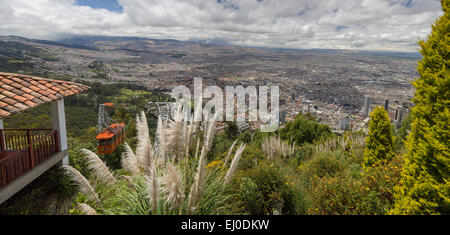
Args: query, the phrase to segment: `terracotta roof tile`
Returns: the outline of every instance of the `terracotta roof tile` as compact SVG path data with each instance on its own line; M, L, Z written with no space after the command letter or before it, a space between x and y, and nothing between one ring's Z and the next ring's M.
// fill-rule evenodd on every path
M6 79L4 79L1 81L7 84L10 84L14 82L10 80L5 78Z
M11 92L7 90L6 90L1 93L7 97L11 97L10 98L15 96L16 94Z
M46 89L47 92L51 94L55 94L57 92L51 89Z
M2 109L9 112L14 113L20 111L18 109L11 105L9 105L4 108Z
M26 93L28 93L28 94L32 92L32 90L26 87L23 87L20 89Z
M10 90L11 92L16 94L19 95L23 95L24 93L24 92L18 89L13 88L13 89Z
M6 107L8 104L4 102L0 101L0 109Z
M67 88L68 88L72 87L70 85L65 83L61 83L61 85Z
M25 110L29 108L28 106L22 103L19 103L19 102L14 105L14 106L18 108L20 110Z
M57 92L61 91L61 89L56 86L53 86L49 88L51 88L51 89Z
M14 105L17 101L10 98L3 98L2 101L10 105Z
M23 81L24 80L15 77L11 77L11 81L12 80L17 83L22 83Z
M12 86L19 89L23 87L24 86L19 83L14 82L10 84Z
M19 83L25 87L28 87L32 85L26 81L22 81L24 82Z
M31 101L37 104L45 103L43 101L37 98L33 98Z
M47 87L41 84L37 85L38 88L45 90L47 90Z
M42 95L38 93L34 92L33 92L29 93L29 94L35 97L40 98Z
M6 117L10 115L11 115L11 113L4 110L5 109L0 109L0 116L5 117Z
M45 96L42 96L39 98L45 102L50 102L53 101L49 98Z
M1 86L2 88L6 90L10 90L14 88L8 85L5 84Z
M25 102L27 99L21 96L17 96L19 95L15 96L12 98L20 102Z
M47 96L49 97L47 98L49 98L53 100L55 100L59 98L55 96L56 95L51 94Z
M22 96L28 100L30 100L34 98L35 97L29 94L23 94Z
M25 75L6 73L0 73L0 119L6 118L12 114L23 111L41 104L69 96L89 89L90 87L84 85L66 81L61 81Z
M44 90L38 90L38 93L42 95L46 96L50 94L48 91Z
M29 80L30 83L35 86L38 86L40 84L38 82L33 80Z
M29 88L34 91L38 91L41 89L33 85L32 85L27 88Z
M25 101L25 104L29 106L29 107L33 107L37 105L37 104L33 102L28 100L29 101Z

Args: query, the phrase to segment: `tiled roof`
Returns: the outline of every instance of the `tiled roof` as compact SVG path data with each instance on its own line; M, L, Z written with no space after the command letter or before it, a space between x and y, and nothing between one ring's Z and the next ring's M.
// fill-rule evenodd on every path
M0 119L6 118L12 114L24 111L35 106L46 103L66 97L89 89L90 87L72 82L48 79L25 75L6 73L0 73Z

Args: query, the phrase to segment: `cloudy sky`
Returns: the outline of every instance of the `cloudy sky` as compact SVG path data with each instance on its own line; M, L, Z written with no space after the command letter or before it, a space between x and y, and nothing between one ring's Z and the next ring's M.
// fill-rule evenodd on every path
M232 45L259 46L282 48L317 48L373 50L416 51L418 38L424 38L431 30L431 25L442 12L439 0L0 0L0 35L15 35L39 39L54 40L76 35L136 36L161 39L200 40L211 42L225 42Z

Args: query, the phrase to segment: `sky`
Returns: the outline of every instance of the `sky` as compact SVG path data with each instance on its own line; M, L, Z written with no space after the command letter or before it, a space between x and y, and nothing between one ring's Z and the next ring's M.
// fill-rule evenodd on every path
M439 0L31 0L0 0L0 35L14 35L37 39L56 40L80 35L132 36L160 39L169 39L225 43L231 45L263 47L308 49L312 48L333 49L399 51L412 52L417 51L417 41L425 38L431 31L431 25L442 13Z

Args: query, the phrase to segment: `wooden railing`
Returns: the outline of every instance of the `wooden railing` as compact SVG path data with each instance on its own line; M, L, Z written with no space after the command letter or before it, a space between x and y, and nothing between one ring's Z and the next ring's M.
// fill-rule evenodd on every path
M30 170L56 153L60 151L58 139L58 134L56 130L48 129L0 129L0 188L4 187Z

